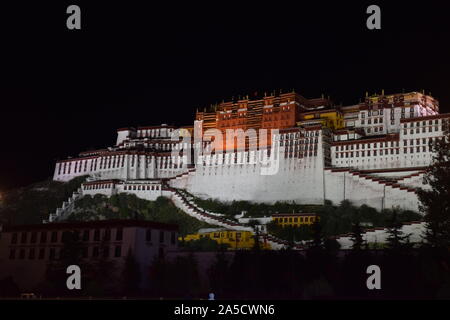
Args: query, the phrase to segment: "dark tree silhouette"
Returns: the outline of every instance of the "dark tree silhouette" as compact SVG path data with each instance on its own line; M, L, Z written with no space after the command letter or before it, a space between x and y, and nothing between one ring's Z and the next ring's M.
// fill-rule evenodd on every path
M357 221L352 225L351 240L353 241L352 250L358 251L362 249L364 242L362 234L364 232L362 227L361 226L359 221Z
M435 154L433 158L433 163L427 168L423 183L429 185L432 189L419 189L418 196L421 203L420 209L425 215L424 219L427 223L426 230L426 240L429 246L436 248L448 248L450 245L450 134L448 128L448 120L444 120L443 128L445 133L443 137L436 140L429 146Z
M387 248L396 251L403 249L407 249L405 248L410 246L408 240L411 234L405 235L402 230L402 224L399 219L398 214L398 210L394 208L391 213L391 217L388 223L387 234L388 232L387 243Z
M225 256L225 254L223 250L217 252L215 261L208 271L210 286L210 290L218 296L223 297L225 292L228 288L228 284L227 280L229 269L228 261Z
M138 295L140 292L140 287L141 275L140 268L131 249L130 249L127 254L123 267L121 276L122 280L122 293L128 295Z
M17 284L11 276L9 276L0 280L0 297L5 298L16 298L18 297L20 293L20 289Z

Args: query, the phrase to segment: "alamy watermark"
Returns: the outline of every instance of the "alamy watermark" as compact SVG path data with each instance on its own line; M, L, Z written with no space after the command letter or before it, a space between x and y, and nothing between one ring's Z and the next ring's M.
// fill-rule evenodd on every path
M381 288L381 270L379 266L377 265L371 265L367 267L366 273L370 275L366 281L366 285L369 290L373 290L375 289L380 290Z
M77 265L71 265L67 267L66 272L66 273L71 275L66 279L66 285L69 290L73 290L75 289L80 290L81 288L81 270L79 266Z
M367 18L366 25L369 30L372 30L377 29L377 30L381 29L381 10L379 6L375 5L371 5L367 8L366 13L371 15Z
M173 130L171 137L171 141L177 141L180 148L173 148L171 152L172 158L180 157L184 159L184 163L190 163L207 165L215 163L218 164L252 164L257 166L261 175L274 175L279 171L280 149L280 145L276 138L279 134L279 129L259 129L258 132L254 129L226 129L224 134L221 130L213 128L204 131L197 124L194 128L194 136L192 137L189 131L181 129Z
M70 14L67 19L66 21L66 25L69 30L80 30L81 28L81 10L79 6L77 5L71 5L67 7L66 14Z

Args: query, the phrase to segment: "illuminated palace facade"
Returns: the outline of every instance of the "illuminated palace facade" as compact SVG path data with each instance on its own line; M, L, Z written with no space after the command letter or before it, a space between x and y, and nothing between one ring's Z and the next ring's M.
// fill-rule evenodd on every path
M398 207L418 211L417 188L428 188L422 184L424 169L433 161L429 143L442 136L450 114L439 114L439 102L432 97L419 92L366 96L361 103L348 106L337 106L328 98L306 99L294 91L224 102L196 112L193 125L179 128L167 125L118 129L116 144L105 149L83 152L79 156L57 161L53 180L66 181L78 176L90 175L77 195L131 193L151 201L160 196L167 196L182 208L184 203L177 198L181 189L201 198L213 198L224 201L245 200L256 202L294 201L305 204L322 204L326 199L338 204L341 200L350 200L356 205L366 204L378 209ZM257 136L247 135L242 146L236 146L234 138L228 141L226 134L231 129L256 132ZM257 149L249 148L253 140L259 141ZM218 133L225 133L223 140L217 139ZM61 216L64 207L53 218Z

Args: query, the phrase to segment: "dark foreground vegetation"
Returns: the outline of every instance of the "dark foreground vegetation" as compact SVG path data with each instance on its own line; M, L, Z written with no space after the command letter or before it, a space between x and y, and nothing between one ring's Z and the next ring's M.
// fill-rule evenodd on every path
M275 251L254 250L233 252L219 251L213 254L213 263L208 266L205 273L201 265L201 253L192 252L169 259L162 257L153 260L145 270L140 270L132 252L129 252L123 265L119 265L111 260L100 257L96 262L84 263L79 257L78 245L69 239L65 245L65 253L60 259L49 264L45 278L32 292L45 298L54 297L129 297L160 299L198 299L207 297L209 292L214 292L217 299L450 299L450 256L448 250L436 248L425 245L419 248L412 248L406 242L394 240L383 250L371 250L363 243L358 240L358 234L354 234L355 244L352 250L343 251L327 244L325 240L316 239L306 251L281 250ZM82 289L70 291L65 287L67 276L65 270L66 266L75 263L82 268ZM366 283L369 276L366 269L371 265L378 265L381 270L381 290L369 290ZM10 278L0 279L0 297L18 297L21 291ZM145 289L140 288L139 284L145 285Z

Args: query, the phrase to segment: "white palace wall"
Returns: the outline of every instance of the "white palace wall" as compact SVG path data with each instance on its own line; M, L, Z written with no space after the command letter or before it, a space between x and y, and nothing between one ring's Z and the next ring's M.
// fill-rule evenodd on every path
M100 156L87 159L70 159L62 162L58 162L55 168L53 179L57 181L68 181L76 177L87 175L91 175L99 180L118 179L127 180L145 179L168 178L184 172L186 172L186 157L155 156L139 155L131 155L130 154L117 156ZM111 158L111 165L108 164Z
M204 198L208 198L219 199L223 201L244 200L259 202L273 203L277 201L295 201L298 203L319 204L323 204L323 165L319 156L305 160L300 160L295 158L285 159L280 159L280 167L277 173L273 175L261 175L261 164L236 164L216 166L198 166L195 175L187 175L186 187L189 192L197 196Z
M328 169L324 170L319 158L303 162L294 158L281 160L284 165L280 163L281 168L276 175L260 175L260 166L247 164L239 165L229 165L225 167L198 167L195 174L187 174L179 180L174 181L173 187L185 188L191 193L204 199L208 198L217 199L222 201L245 200L255 202L273 203L277 201L294 201L299 204L323 204L325 199L337 204L344 200L349 200L355 205L359 206L364 204L379 209L397 207L410 210L418 211L418 200L415 192L406 188L396 187L354 175L349 172L334 172ZM421 176L407 179L415 183L403 183L407 186L416 187L421 186Z
M245 200L255 202L273 203L277 201L294 201L299 204L323 204L325 199L337 204L344 200L349 200L358 206L365 204L379 210L396 206L411 210L418 211L418 203L415 188L423 187L423 173L420 169L376 170L380 172L370 174L371 178L380 177L378 181L362 176L346 168L325 168L325 153L329 150L322 130L318 130L314 138L317 142L316 155L311 155L311 148L308 156L295 156L296 150L305 150L301 144L292 144L282 146L283 140L273 139L272 150L276 170L268 173L265 164L269 157L266 150L209 155L200 156L195 166L188 167L187 157L171 156L169 152L151 155L133 152L95 155L85 158L65 160L57 163L53 180L66 181L78 176L89 175L96 180L120 180L114 186L114 190L95 189L86 191L88 195L98 193L110 195L114 192L136 193L140 198L155 200L161 191L142 189L125 189L125 185L135 182L140 183L146 180L166 179L171 187L182 188L199 197L217 199L222 201ZM404 140L400 139L399 148L402 152ZM418 137L422 151L422 139ZM288 152L294 149L292 158ZM396 180L389 185L388 180Z

